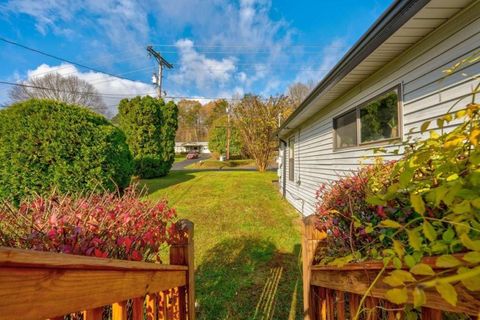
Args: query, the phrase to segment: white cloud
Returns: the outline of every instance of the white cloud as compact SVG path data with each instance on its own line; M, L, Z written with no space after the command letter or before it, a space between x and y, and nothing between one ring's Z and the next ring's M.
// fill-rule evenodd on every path
M42 64L35 69L27 71L27 80L36 77L41 77L49 73L57 73L64 76L75 75L81 79L86 81L92 85L102 94L102 98L108 107L108 113L114 116L117 112L117 106L120 100L125 97L130 98L137 95L143 96L149 94L156 95L152 86L141 82L122 79L114 77L101 73L91 71L85 72L80 72L73 64L63 63L56 66L50 66L46 64Z
M222 86L232 79L232 74L236 71L235 60L233 57L224 58L219 60L207 58L205 54L199 53L194 47L194 42L188 39L183 39L176 42L176 46L179 52L180 58L179 62L180 66L175 70L169 78L178 84L182 86L193 82L198 89L207 90L216 85Z
M86 0L82 1L74 0L11 0L0 6L4 14L8 13L15 14L26 14L35 18L35 28L44 36L50 31L57 35L78 39L82 38L88 41L88 45L106 52L119 49L130 54L144 52L144 45L147 41L150 30L148 19L148 12L134 0ZM88 37L93 29L102 37L100 42L93 41ZM78 32L75 28L82 28L82 32ZM104 45L107 41L109 46ZM87 53L93 51L88 49Z
M320 64L315 67L307 67L298 73L295 79L295 82L299 82L306 83L313 81L315 83L319 82L335 65L343 55L346 51L347 47L346 43L344 39L335 39L326 46L322 51L322 58Z
M177 55L167 54L167 60L173 62L175 68L165 72L165 89L169 95L208 97L230 96L242 92L260 93L266 95L280 93L292 78L300 82L319 81L341 56L345 50L343 40L337 39L324 49L321 61L305 60L301 48L292 48L292 37L298 32L283 18L272 18L272 0L239 0L235 1L215 0L146 0L141 2L133 0L41 0L10 0L0 5L3 14L26 14L34 17L37 30L43 34L50 32L73 38L81 49L79 60L91 65L100 65L102 70L107 70L125 57L134 58L122 64L138 67L137 63L146 62L144 45L151 43L160 45L174 43ZM122 85L127 87L125 93L136 88L132 83L125 84L119 79L106 79L108 81L94 85L102 92L123 90ZM290 65L303 65L305 69L298 73L282 70L279 66ZM93 72L82 72L81 76L91 80L101 75ZM163 47L159 47L160 51L170 51ZM262 51L262 55L245 53L252 53Z

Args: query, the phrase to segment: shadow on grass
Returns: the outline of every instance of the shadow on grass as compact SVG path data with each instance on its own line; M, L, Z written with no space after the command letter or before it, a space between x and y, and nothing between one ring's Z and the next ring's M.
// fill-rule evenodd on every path
M301 274L298 255L300 250L298 245L294 248L293 253L279 253L274 244L265 240L249 237L239 237L225 240L207 252L202 264L198 266L196 273L196 290L198 306L198 319L301 319L302 299Z
M157 191L191 180L195 178L192 171L171 171L167 176L159 178L147 179L142 179L141 184L146 186L147 195L151 194Z

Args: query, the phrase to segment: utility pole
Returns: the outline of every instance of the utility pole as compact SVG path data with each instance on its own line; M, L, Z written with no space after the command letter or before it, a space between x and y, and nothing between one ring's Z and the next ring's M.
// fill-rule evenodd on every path
M162 85L163 71L163 67L165 67L169 69L173 69L173 65L171 64L162 57L160 53L155 50L152 46L147 46L147 50L148 54L152 57L152 56L157 60L158 66L158 74L153 73L152 82L156 84L158 98L162 98Z
M226 107L227 117L227 134L226 153L226 160L230 160L230 137L231 133L230 124L230 113L231 109L230 106L228 106Z

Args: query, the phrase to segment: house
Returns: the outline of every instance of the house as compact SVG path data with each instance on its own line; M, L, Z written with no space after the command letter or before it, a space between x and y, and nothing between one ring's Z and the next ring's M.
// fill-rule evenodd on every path
M175 153L187 153L191 151L196 151L200 153L205 154L210 153L210 151L208 148L208 142L175 142Z
M466 105L471 99L474 86L479 83L480 61L464 65L447 76L444 70L465 58L480 54L480 0L396 0L311 92L292 115L281 126L278 133L280 141L279 187L285 198L305 216L314 213L316 200L315 195L320 184L327 183L345 175L360 166L360 162L371 162L375 148L381 146L387 149L395 148L409 134L420 136L420 127L423 122L436 118L444 114L460 100L454 109ZM391 154L387 159L393 159Z

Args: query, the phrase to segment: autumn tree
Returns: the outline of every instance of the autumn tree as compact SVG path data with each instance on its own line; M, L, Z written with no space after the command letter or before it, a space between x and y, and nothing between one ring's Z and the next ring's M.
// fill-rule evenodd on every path
M200 111L202 107L201 103L195 100L182 100L178 102L179 116L178 115L179 128L177 132L176 141L188 142L195 141L202 141L206 139L206 128L202 126L200 115Z
M218 100L212 101L204 105L201 110L201 115L203 122L203 123L207 128L211 128L213 122L220 118L222 118L226 116L226 110L228 106L228 102L223 99Z
M208 142L208 147L210 151L217 155L225 154L227 147L227 127L228 123L227 116L223 116L213 121L209 131ZM240 134L239 130L234 126L229 127L231 131L230 133L229 152L230 156L238 156L242 155L242 146Z
M43 99L48 99L77 105L84 106L98 113L106 115L107 107L103 101L98 91L89 83L81 79L74 75L67 76L63 76L57 73L49 73L41 77L34 77L24 82L22 86L16 86L10 91L9 96L14 102L18 102L34 98Z
M307 96L313 88L313 83L310 83L306 84L299 82L297 82L289 86L287 96L291 99L292 103L295 108L299 106L301 103Z
M264 101L259 97L252 95L247 95L238 103L234 106L233 110L235 125L239 130L242 142L249 155L254 159L258 170L262 172L266 170L278 147L278 143L275 135L279 127L279 122L285 115L290 113L292 105L288 97L283 96L277 97L271 97Z

